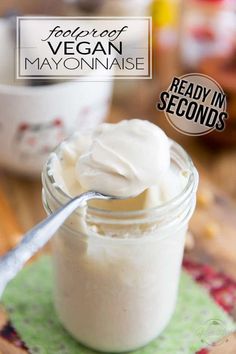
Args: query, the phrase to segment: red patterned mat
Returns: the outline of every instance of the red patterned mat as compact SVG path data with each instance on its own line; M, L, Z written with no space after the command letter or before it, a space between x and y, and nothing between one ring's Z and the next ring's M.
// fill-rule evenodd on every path
M236 306L236 282L227 276L222 273L216 271L211 267L207 265L203 264L195 263L186 259L185 259L183 263L184 268L192 277L195 281L206 289L217 304L221 307L231 316L235 310ZM205 348L195 354L205 354L209 353L209 349Z
M207 265L192 262L192 261L185 259L183 263L183 267L191 276L195 281L206 289L218 305L222 307L228 314L232 315L233 311L235 311L236 299L236 282L231 279L227 276L220 272L216 272L213 268ZM11 324L12 323L8 323L0 332L0 336L13 344L17 347L22 349L27 350L26 346L21 340ZM205 348L197 352L196 354L205 354L209 353L209 349Z

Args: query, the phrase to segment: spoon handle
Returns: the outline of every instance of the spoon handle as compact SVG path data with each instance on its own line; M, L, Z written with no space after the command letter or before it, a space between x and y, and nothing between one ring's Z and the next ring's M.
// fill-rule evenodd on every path
M17 273L21 270L24 264L41 248L45 245L64 222L77 208L83 206L89 199L111 199L111 197L93 191L89 191L80 195L80 196L74 198L45 219L25 234L22 240L17 246L0 258L0 298L8 282L15 277Z

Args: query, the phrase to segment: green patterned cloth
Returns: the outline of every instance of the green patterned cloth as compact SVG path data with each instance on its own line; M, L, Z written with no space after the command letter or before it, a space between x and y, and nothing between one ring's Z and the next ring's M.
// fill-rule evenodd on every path
M24 341L30 349L30 353L45 354L93 354L97 352L88 349L78 343L63 329L58 320L53 306L52 293L52 269L50 257L43 257L38 261L30 266L25 267L20 273L10 284L5 291L3 298L3 303L9 312L12 323ZM182 272L180 286L180 292L177 307L174 315L168 327L161 336L145 347L135 351L131 354L192 354L203 347L220 337L233 330L234 326L232 321L213 301L202 288L193 282L188 275Z

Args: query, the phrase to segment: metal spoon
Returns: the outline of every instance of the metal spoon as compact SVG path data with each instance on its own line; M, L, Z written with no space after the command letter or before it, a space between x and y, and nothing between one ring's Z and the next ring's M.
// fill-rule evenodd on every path
M0 298L9 281L13 279L27 261L41 248L51 239L54 234L69 216L79 207L83 206L88 200L95 199L103 199L107 200L116 199L122 199L122 198L106 195L93 191L89 191L78 196L69 201L69 202L57 210L25 234L22 240L17 246L2 257L0 257Z

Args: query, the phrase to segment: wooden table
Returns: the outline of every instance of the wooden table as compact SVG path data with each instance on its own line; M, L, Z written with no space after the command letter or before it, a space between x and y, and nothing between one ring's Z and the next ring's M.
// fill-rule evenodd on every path
M187 253L190 258L209 263L236 279L236 220L235 216L236 184L236 149L225 151L216 148L206 148L202 139L189 137L180 134L170 127L163 115L156 111L155 104L157 100L158 84L152 81L138 81L135 90L131 96L125 97L128 91L132 92L134 84L128 81L123 83L126 88L123 99L116 99L108 118L109 122L116 122L121 119L126 119L132 117L140 117L148 119L164 128L170 137L181 143L190 154L201 172L200 185L197 210L192 220L190 229L194 236L194 247L190 247ZM41 201L41 183L39 179L34 180L14 175L1 169L0 174L0 251L1 255L14 246L26 231L46 216ZM61 7L57 7L58 0L51 0L50 5L41 6L41 0L35 0L34 2L13 0L5 0L0 2L0 13L2 14L11 9L24 10L29 13L44 13L58 15L64 11ZM163 79L172 77L176 73L173 53L168 53L162 63L163 67L161 71ZM236 340L234 334L225 344L213 350L212 354L223 353L223 347L226 354L236 354ZM20 354L20 350L5 345L0 341L0 353ZM0 310L0 327L6 322L6 316ZM166 61L166 57L171 59Z
M123 101L117 100L111 111L108 120L112 122L132 117L142 117L150 120L164 128L170 137L181 143L191 155L201 172L200 184L197 209L191 223L190 229L194 236L194 247L187 252L188 257L212 264L218 268L236 279L236 219L235 215L236 185L236 149L226 151L220 150L215 147L211 150L205 147L203 140L199 138L190 138L180 134L171 128L163 116L155 110L155 104L157 99L158 83L147 81L143 82L137 81L135 93L130 97L124 97ZM33 180L14 175L1 169L0 174L0 254L2 255L16 244L25 232L42 219L45 215L41 201L41 180ZM44 1L42 6L42 0L29 1L25 0L1 0L0 5L0 14L4 14L8 11L13 9L25 13L61 15L64 11L63 5L58 5L58 0ZM168 81L176 73L174 52L162 57L162 67L160 71L162 79ZM211 354L236 354L236 335L232 334L221 346L212 349ZM0 354L24 354L25 352L6 343L0 339ZM7 320L7 315L0 309L0 329ZM132 81L123 83L127 88L126 92L132 90Z
M177 132L167 123L166 119L154 109L149 109L155 107L155 97L151 98L149 103L143 104L142 99L138 97L139 105L130 103L126 106L124 101L122 109L113 106L108 119L111 122L118 122L121 118L136 117L144 117L163 127L168 134L170 136L182 144L191 155L200 172L200 176L199 201L197 209L191 223L191 231L195 237L195 246L190 253L192 258L193 257L213 264L236 279L236 237L235 232L236 228L235 207L234 203L236 198L236 173L231 172L236 164L236 151L224 152L211 150L205 146L201 139L185 136ZM40 179L33 180L21 176L17 176L2 170L0 173L0 219L2 220L0 224L0 254L2 254L15 245L19 239L19 236L45 217L45 213L42 206L41 197L41 183ZM221 169L221 160L226 158L230 156L230 162L222 175L222 180L217 172ZM138 91L137 95L143 93Z
M191 231L194 236L194 245L187 253L188 257L209 263L228 274L236 279L236 220L235 216L236 180L236 174L232 174L233 165L236 161L236 151L218 151L208 149L200 138L190 138L178 133L169 125L164 117L154 109L157 97L151 95L152 87L149 95L146 81L136 91L135 98L122 101L119 106L113 104L108 120L112 122L132 117L141 117L148 119L164 128L169 136L181 143L191 155L194 161L200 170L200 185L197 210L191 222ZM3 170L0 173L0 255L5 252L16 244L24 233L45 216L41 201L41 182L38 178L34 180L12 174ZM236 346L235 336L231 336L225 345L229 346L235 350ZM6 318L0 311L0 321L4 322ZM222 160L227 169L221 168ZM9 353L14 353L14 349L10 347ZM219 353L214 349L212 353ZM230 162L227 166L227 158ZM3 353L7 352L5 347ZM2 345L0 340L0 350Z

